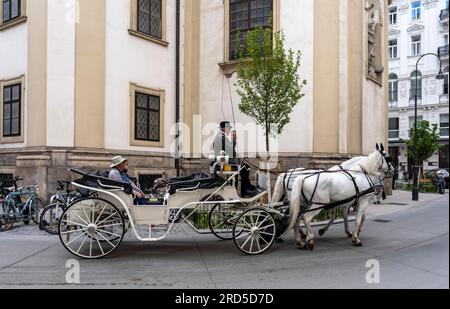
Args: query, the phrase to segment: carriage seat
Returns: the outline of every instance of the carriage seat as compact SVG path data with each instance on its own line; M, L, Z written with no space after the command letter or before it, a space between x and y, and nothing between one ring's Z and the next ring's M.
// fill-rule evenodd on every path
M79 170L73 169L69 169L73 172L83 176L82 178L74 181L74 182L84 186L86 186L94 189L97 188L105 190L113 190L121 187L126 194L131 195L133 191L131 185L125 182L113 180L108 178L105 173L100 172L94 173L87 173Z
M224 184L225 180L221 179L218 177L205 177L201 178L189 176L188 177L189 180L179 181L172 182L173 178L169 183L169 192L171 195L176 193L177 190L181 190L185 189L187 191L193 191L201 189L212 189L217 188ZM189 177L193 177L190 180Z

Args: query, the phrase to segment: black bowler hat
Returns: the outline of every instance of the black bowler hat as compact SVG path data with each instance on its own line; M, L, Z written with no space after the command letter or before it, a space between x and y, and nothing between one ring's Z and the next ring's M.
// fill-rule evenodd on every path
M231 128L231 126L230 122L226 121L224 121L220 123L220 128L223 129L227 128Z

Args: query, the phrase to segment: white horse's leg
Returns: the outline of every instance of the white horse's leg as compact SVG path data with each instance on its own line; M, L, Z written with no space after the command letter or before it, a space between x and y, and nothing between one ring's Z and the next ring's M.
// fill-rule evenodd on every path
M331 217L327 225L323 228L319 230L319 235L322 236L326 233L334 222L336 218L337 211L337 208L333 208L331 211Z
M349 206L347 207L343 207L342 209L343 213L344 225L346 235L350 238L352 237L352 232L350 230L349 226L349 222L348 217L349 219L349 214L351 207Z
M313 250L314 248L314 235L313 230L311 224L313 220L321 211L322 210L317 210L306 214L303 218L303 220L305 224L307 237L306 240L306 244L304 248L304 249Z
M303 239L304 232L302 230L300 226L302 218L299 216L294 227L294 240L297 245L300 249L303 249L305 246L302 239Z
M364 224L365 218L365 212L369 206L371 197L369 198L366 197L361 200L360 201L357 214L356 221L356 229L352 236L352 241L355 246L363 246L359 237L362 229L362 225Z

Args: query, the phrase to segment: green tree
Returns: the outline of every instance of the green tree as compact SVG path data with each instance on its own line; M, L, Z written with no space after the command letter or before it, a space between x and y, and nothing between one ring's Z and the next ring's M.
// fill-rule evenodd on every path
M295 52L291 49L287 50L284 45L285 37L282 32L273 34L271 27L263 29L259 27L248 32L245 46L239 46L240 59L246 59L238 65L237 91L241 98L240 108L241 112L255 120L257 124L264 128L266 140L266 149L268 156L270 151L269 138L277 134L281 134L284 128L290 121L290 115L293 109L304 95L301 88L307 84L306 80L301 81L298 72L300 65L301 55L300 51Z
M436 153L442 150L443 145L438 142L440 137L439 130L437 125L430 126L430 123L427 121L421 121L417 123L417 158L419 162L419 165L423 165L422 162L426 160ZM414 158L414 137L415 131L414 127L410 129L410 139L406 142L408 149L408 154L409 158ZM423 175L423 167L420 174Z

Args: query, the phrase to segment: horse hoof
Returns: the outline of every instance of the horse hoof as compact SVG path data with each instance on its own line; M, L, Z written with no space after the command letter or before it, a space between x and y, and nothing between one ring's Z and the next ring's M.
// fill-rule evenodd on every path
M314 244L308 244L306 245L307 249L307 250L312 251L314 250Z
M322 230L319 230L319 236L321 236L321 237L325 234L325 230L324 229L320 229Z
M356 247L362 247L362 243L361 242L357 243L359 242L355 242L352 244Z

